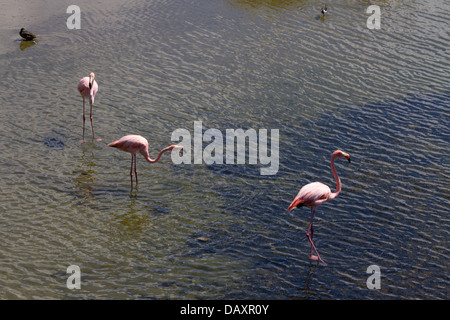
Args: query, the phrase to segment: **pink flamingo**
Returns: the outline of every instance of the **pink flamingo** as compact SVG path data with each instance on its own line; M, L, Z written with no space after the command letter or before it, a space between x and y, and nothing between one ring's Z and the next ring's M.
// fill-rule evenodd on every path
M126 152L128 152L132 154L130 174L131 182L131 188L133 188L133 164L134 166L134 171L136 179L136 186L138 183L136 164L136 156L137 152L141 153L144 157L149 163L154 163L158 161L163 153L167 151L171 151L173 149L178 149L183 150L183 146L172 145L165 148L161 150L155 159L151 159L149 155L148 148L148 141L143 137L139 135L126 135L120 139L107 145L110 147L114 147Z
M83 138L82 142L86 142L84 138L85 124L85 98L89 98L90 108L90 118L92 130L93 140L94 138L94 133L93 122L92 109L94 102L95 96L98 90L98 84L94 79L96 74L90 73L89 77L85 77L80 80L78 84L78 89L83 99ZM101 141L101 139L97 139L97 141Z
M288 208L288 210L303 206L311 207L311 219L306 235L311 244L311 249L310 260L318 260L325 264L327 264L321 259L313 242L313 220L315 211L318 206L337 197L341 190L341 182L335 170L334 163L335 158L345 157L350 163L350 155L339 150L333 152L331 159L331 168L337 184L336 191L332 193L328 186L320 182L314 182L303 186ZM314 250L317 255L313 255L313 248Z

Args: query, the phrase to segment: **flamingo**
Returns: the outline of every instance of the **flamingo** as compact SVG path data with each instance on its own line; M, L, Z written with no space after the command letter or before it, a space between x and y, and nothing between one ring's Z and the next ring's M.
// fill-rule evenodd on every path
M158 161L163 153L174 149L178 149L183 150L183 146L173 145L167 147L161 150L155 159L151 159L149 155L148 146L148 141L143 137L139 135L126 135L120 139L109 144L108 143L108 147L113 147L123 151L128 152L132 154L130 173L131 183L131 188L133 188L133 164L134 166L134 171L136 179L136 186L138 183L136 164L136 156L137 152L141 153L144 157L149 163L154 163Z
M289 211L297 207L306 206L311 208L311 217L309 226L307 230L306 235L310 242L311 246L311 250L310 259L322 262L322 263L326 264L321 258L313 242L313 220L315 211L318 206L324 203L332 200L337 197L341 190L341 182L335 170L334 163L335 158L339 158L343 157L347 159L350 164L350 155L340 150L337 150L332 153L331 160L331 168L337 184L336 191L332 193L328 186L320 182L312 182L302 187L299 192L290 205L287 210ZM312 254L314 249L316 255Z
M98 85L95 79L95 75L92 71L88 77L81 78L78 84L78 89L83 99L83 137L82 142L86 142L84 138L85 124L85 98L89 98L90 108L90 118L92 130L93 140L94 138L94 133L93 122L92 109L94 102L95 96L98 90ZM97 141L101 141L101 139L97 139Z

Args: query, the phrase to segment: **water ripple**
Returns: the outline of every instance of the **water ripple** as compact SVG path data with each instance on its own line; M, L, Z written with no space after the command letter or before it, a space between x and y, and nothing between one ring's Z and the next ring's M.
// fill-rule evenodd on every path
M0 219L2 240L1 297L8 299L208 299L341 299L448 298L448 237L449 141L448 42L446 4L437 10L433 1L382 3L382 30L373 31L366 28L366 2L336 1L325 18L318 17L320 6L310 1L137 1L93 3L83 13L82 30L66 30L63 16L51 16L42 26L42 41L27 50L9 48L1 54L1 146L2 200ZM192 133L194 121L203 121L203 129L280 129L280 159L278 175L261 177L259 165L174 165L166 153L157 164L149 164L138 154L139 187L130 191L130 156L106 145L126 134L141 134L149 140L151 156L170 143L171 132L180 127ZM328 267L309 262L309 244L305 236L310 214L308 207L287 212L287 207L302 185L315 180L336 187L329 165L331 152L338 148L350 152L353 162L335 161L343 186L339 198L318 208L315 219L315 242ZM94 125L101 142L79 143L82 132L82 100L75 87L79 79L94 71L100 87L94 106ZM83 293L65 290L66 267L78 263L83 273ZM373 263L382 269L382 289L367 291L365 270Z

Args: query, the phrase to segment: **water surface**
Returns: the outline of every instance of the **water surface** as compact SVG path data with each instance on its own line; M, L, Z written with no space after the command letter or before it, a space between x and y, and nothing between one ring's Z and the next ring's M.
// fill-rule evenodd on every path
M0 26L1 179L0 234L0 298L7 299L449 299L449 141L449 38L446 12L450 10L446 1L379 1L382 17L380 30L369 30L366 25L368 1L334 0L325 19L320 17L321 3L310 1L138 1L78 2L82 13L81 30L67 30L66 5L53 0L12 13ZM204 129L280 129L280 166L276 176L260 176L261 165L174 165L167 153L159 163L149 165L138 155L139 188L130 190L129 174L130 156L106 145L126 134L140 134L149 140L151 157L171 143L171 132L182 127L193 133L195 121L202 121ZM314 180L336 187L329 165L331 153L338 148L350 153L353 162L335 161L343 186L339 197L317 209L315 220L315 242L327 266L310 263L308 242L305 235L309 220L309 208L285 211L301 186ZM101 142L80 143L82 128L82 101L76 89L77 81L93 71L100 86L94 105L94 125ZM67 290L67 266L75 264L82 269L82 290ZM381 268L381 290L368 290L366 268L374 264ZM22 26L41 35L37 44L21 49L18 32Z

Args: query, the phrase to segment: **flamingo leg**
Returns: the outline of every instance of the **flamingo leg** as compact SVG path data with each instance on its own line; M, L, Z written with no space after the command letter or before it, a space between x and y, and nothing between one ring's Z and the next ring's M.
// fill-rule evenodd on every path
M85 130L85 99L83 95L83 135L82 142L85 142L84 136Z
M306 235L309 240L311 245L310 258L312 260L317 260L325 264L326 264L320 257L320 256L313 242L313 221L315 209L315 207L311 207L311 218L310 222ZM313 249L316 254L317 255L313 255Z
M311 243L313 243L313 223L311 222L309 226L310 237L309 238ZM313 255L313 245L311 245L310 254L311 258ZM308 231L307 234L308 236Z
M138 184L137 168L136 162L137 160L137 156L135 153L134 158L134 169L136 181L136 188Z
M131 188L132 190L133 188L133 170L135 175L136 181L136 187L138 183L137 171L136 164L137 155L136 154L132 154L131 165L130 170Z
M131 190L133 187L133 166L135 154L132 154L131 164L130 171L131 186Z
M93 140L94 138L94 132L93 121L93 117L92 113L93 107L91 101L90 104L90 117L92 132Z

